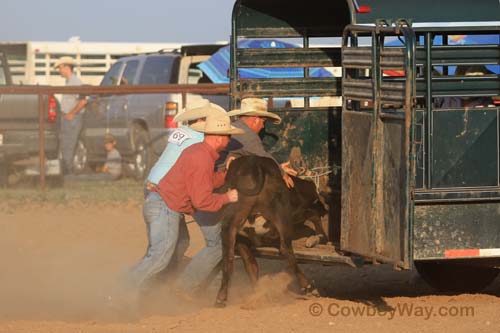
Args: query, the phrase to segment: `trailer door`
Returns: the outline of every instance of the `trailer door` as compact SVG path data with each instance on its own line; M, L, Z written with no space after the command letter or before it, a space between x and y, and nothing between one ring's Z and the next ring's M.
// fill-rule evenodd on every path
M393 264L398 267L409 268L411 255L410 250L411 195L413 186L413 111L415 67L415 36L411 28L405 26L393 27L381 26L373 27L349 25L344 31L342 55L343 76L342 145L342 203L341 244L342 250L358 254L366 258ZM404 45L400 47L384 47L384 40L391 36L401 35ZM361 44L369 46L357 46Z

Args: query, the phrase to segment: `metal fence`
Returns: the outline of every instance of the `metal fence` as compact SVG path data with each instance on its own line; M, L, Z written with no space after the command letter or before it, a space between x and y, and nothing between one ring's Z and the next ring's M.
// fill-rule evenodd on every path
M45 179L45 113L44 102L45 96L56 94L77 94L86 96L91 95L115 95L138 94L158 94L177 93L182 95L182 108L186 107L187 98L187 94L200 94L223 95L229 94L229 84L210 84L183 84L161 85L149 85L109 86L49 86L35 85L8 86L0 87L0 94L38 95L39 129L39 183L41 190L45 189L46 184Z

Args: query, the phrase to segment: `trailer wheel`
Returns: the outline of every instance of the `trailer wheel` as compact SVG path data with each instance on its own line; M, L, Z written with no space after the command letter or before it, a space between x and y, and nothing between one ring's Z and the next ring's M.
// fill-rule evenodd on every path
M447 292L469 292L473 293L478 292L486 287L497 277L499 270L495 268L475 266L463 264L458 264L446 262L415 261L415 267L422 278L427 283L432 287L440 291Z

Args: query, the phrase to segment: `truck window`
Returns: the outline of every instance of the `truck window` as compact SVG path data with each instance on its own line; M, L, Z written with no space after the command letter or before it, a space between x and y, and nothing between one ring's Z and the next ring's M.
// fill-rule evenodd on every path
M123 63L122 62L118 62L113 65L112 66L105 75L101 83L102 87L103 86L117 85Z
M138 67L139 61L137 60L131 60L126 63L126 66L123 74L119 84L122 85L133 85L134 83L134 79L136 75Z
M188 72L188 84L197 84L203 76L203 72L201 70L193 68L190 68Z
M152 56L147 58L139 80L139 84L144 85L158 85L165 84L174 83L175 78L172 78L172 67L175 57L159 56Z

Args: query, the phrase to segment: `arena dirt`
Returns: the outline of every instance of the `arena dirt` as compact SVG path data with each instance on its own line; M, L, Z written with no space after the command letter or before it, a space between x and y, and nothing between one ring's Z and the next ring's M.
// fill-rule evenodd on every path
M236 332L246 331L261 332L298 332L347 331L354 332L448 331L461 332L498 330L500 324L499 279L482 294L438 295L409 272L398 272L385 265L367 266L360 269L314 265L303 265L308 276L315 281L323 297L311 300L294 294L294 279L282 271L286 265L281 261L259 260L263 277L255 291L250 288L241 263L237 262L234 282L231 287L229 305L223 309L217 309L212 306L218 286L216 282L209 286L194 300L178 299L172 296L168 281L163 281L142 301L139 309L133 313L123 313L109 306L108 298L120 276L145 253L146 243L141 207L133 204L96 207L84 207L75 203L70 206L43 206L30 204L0 213L0 332L167 332L171 331ZM186 255L191 257L203 244L203 239L194 223L189 225L192 243Z

